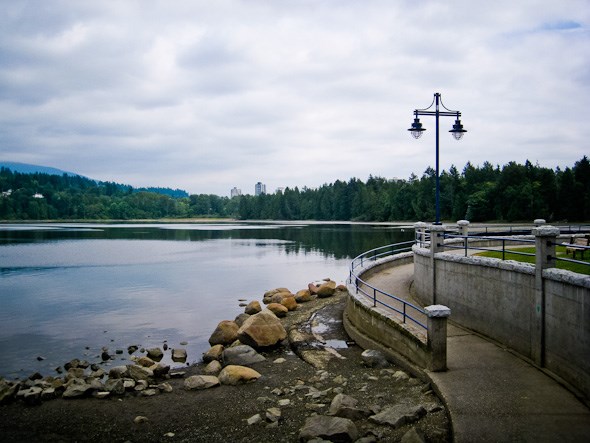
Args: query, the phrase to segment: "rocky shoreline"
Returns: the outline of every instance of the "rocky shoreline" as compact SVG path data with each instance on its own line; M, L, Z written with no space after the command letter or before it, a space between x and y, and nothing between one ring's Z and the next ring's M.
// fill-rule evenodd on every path
M137 441L139 434L142 441L260 441L449 441L451 434L448 417L442 404L427 384L394 367L376 351L362 350L346 339L340 325L334 328L345 348L335 350L325 332L314 329L314 316L321 311L340 320L347 293L346 288L327 278L293 294L284 287L264 293L261 303L255 300L245 304L244 312L235 319L221 321L209 339L211 347L203 356L202 363L179 370L158 362L166 352L170 352L174 361L183 362L187 357L185 349L139 349L130 346L127 351L132 355L133 364L109 367L76 359L65 364L63 378L35 374L23 381L0 380L0 430L7 441L21 441L30 437L44 441L76 441L84 437L93 441ZM81 424L88 432L70 428L62 413L80 408L109 416L121 410L121 404L126 404L127 421L105 432L103 420L80 415ZM190 408L190 425L179 423L177 418L188 413L183 404ZM64 428L54 440L52 433L56 423ZM106 348L101 358L107 365L112 357ZM27 427L22 423L23 415L32 421ZM381 392L372 392L376 386Z

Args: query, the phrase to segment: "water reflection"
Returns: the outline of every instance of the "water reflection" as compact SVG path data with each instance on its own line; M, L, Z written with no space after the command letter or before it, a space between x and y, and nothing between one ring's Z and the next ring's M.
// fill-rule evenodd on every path
M189 362L197 361L208 346L207 340L219 321L233 318L244 310L239 305L238 299L261 299L264 291L284 285L293 291L306 287L308 282L328 277L343 282L346 278L350 258L367 249L407 239L397 230L351 225L147 225L5 225L0 227L0 345L4 356L0 361L0 376L27 376L36 369L47 375L71 358L87 358L90 362L98 361L102 346L126 351L118 359L128 359L126 350L129 345L178 347L181 341L188 341ZM38 355L46 359L37 362Z

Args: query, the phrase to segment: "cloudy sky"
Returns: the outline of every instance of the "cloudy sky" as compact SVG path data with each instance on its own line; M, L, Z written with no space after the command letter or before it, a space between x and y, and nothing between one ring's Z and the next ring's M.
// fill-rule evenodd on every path
M270 193L278 187L315 187L335 181L372 176L408 178L412 172L420 175L435 162L434 117L421 118L427 133L418 141L408 135L414 109L428 107L437 91L448 108L461 111L467 135L458 143L448 133L454 119L441 118L440 168L445 169L454 164L461 170L467 162L500 164L529 160L547 167L569 166L590 152L588 115L590 103L590 2L586 0L491 1L341 0L164 0L160 1L0 0L0 160L39 164L76 172L93 178L141 186L179 187L193 193L228 195L232 186L253 194L255 182L265 182Z

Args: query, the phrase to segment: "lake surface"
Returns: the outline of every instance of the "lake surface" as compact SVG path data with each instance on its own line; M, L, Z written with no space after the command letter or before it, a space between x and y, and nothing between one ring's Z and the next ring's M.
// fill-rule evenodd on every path
M55 368L74 358L86 359L92 363L100 363L101 348L107 347L113 355L117 349L124 350L111 365L128 364L127 346L134 345L147 348L164 345L187 348L189 364L198 361L208 348L208 339L220 320L233 319L243 311L240 300L261 300L264 292L275 287L287 287L293 292L307 287L307 283L329 277L341 284L346 281L350 260L357 255L376 247L412 239L414 229L379 225L307 223L274 224L221 223L207 224L0 224L0 375L9 378L25 377L36 371L46 375L55 374ZM169 360L169 351L163 362L177 366Z

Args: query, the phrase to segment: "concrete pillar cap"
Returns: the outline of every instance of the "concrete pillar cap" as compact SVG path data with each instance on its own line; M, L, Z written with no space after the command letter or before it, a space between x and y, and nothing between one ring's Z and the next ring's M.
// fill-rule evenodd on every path
M429 318L442 317L449 317L451 314L451 309L443 305L429 305L431 306L426 306L424 309L426 314Z
M537 237L553 237L557 236L561 233L560 232L559 228L549 225L541 225L543 226L539 226L532 229L532 234Z
M467 226L471 223L467 220L459 220L458 222L457 220L457 225L462 227L465 226Z
M536 225L542 225L546 224L546 220L544 219L535 219L533 223Z
M430 226L430 230L433 231L441 232L446 230L444 225L437 225L433 224Z
M427 223L423 222L416 222L414 225L415 228L424 228L428 226Z

